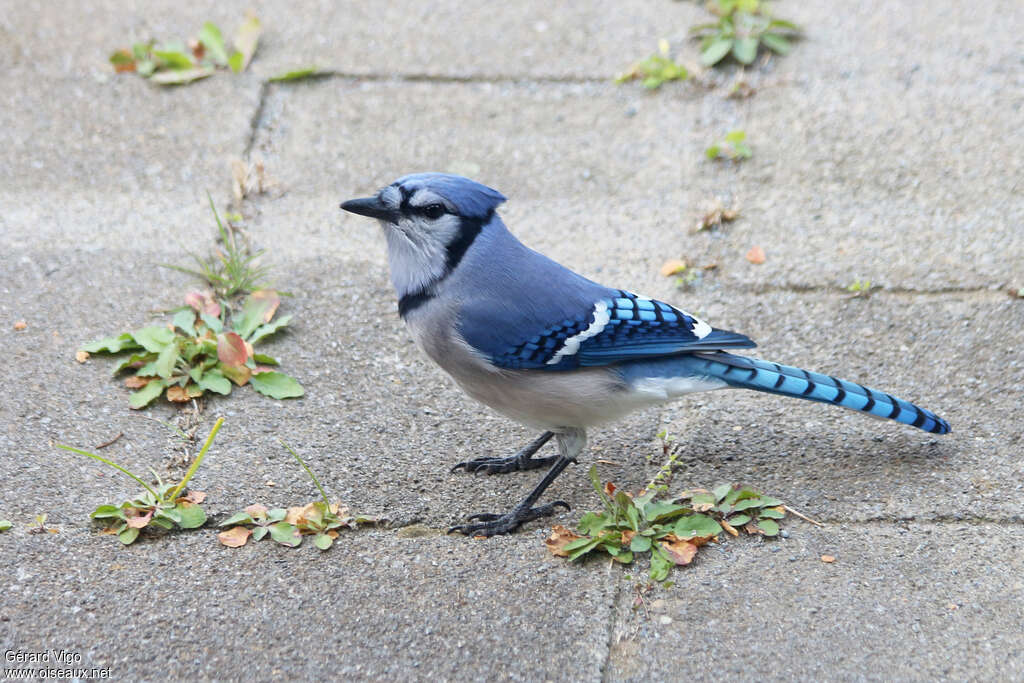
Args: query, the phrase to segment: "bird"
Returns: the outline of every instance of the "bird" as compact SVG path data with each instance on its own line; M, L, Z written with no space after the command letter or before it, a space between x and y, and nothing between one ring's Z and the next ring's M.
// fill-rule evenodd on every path
M740 388L834 405L903 423L937 435L951 431L948 423L934 413L886 393L831 376L732 353L757 346L748 336L714 327L695 316L660 300L595 283L521 243L508 229L496 210L507 198L496 190L460 175L430 172L402 176L372 196L342 202L342 210L378 220L386 240L390 279L398 298L398 313L417 345L473 399L516 421L542 433L511 457L485 457L459 462L451 469L492 474L548 468L544 477L510 512L474 514L448 531L483 537L512 533L528 522L570 507L565 501L537 504L546 489L587 447L587 430L640 409L677 400L690 393L729 388ZM533 457L552 437L556 440L558 455Z

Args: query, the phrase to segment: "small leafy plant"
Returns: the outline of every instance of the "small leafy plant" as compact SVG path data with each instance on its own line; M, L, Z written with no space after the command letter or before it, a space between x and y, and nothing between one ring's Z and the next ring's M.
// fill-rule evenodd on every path
M644 88L655 90L661 87L664 83L674 80L686 80L691 76L686 67L672 60L669 55L669 43L663 39L659 41L659 52L635 64L614 80L618 85L629 80L640 79Z
M146 327L136 331L94 341L83 346L81 350L90 353L132 353L115 367L114 374L126 371L133 372L125 381L126 386L135 390L129 400L132 408L141 409L166 392L167 400L174 402L186 402L208 391L224 395L231 394L232 384L242 386L249 383L260 393L278 399L302 396L305 390L290 376L270 368L279 364L275 358L255 352L252 346L286 326L292 317L288 315L273 319L281 300L275 290L259 290L249 295L240 310L233 314L226 302L219 302L208 294L193 292L185 297L186 306L176 311L171 325Z
M705 151L706 157L711 160L720 159L727 159L738 162L752 157L752 151L746 142L746 134L744 130L737 129L729 132L725 135L724 139L709 146Z
M160 85L181 85L210 76L218 69L228 69L238 74L247 67L255 52L262 29L259 20L251 15L239 28L235 36L233 49L229 51L220 28L211 22L206 22L200 31L198 38L191 40L187 46L179 42L167 42L159 44L153 41L135 43L130 50L123 48L114 52L109 59L117 73L134 72Z
M793 47L790 40L801 33L801 29L791 22L771 16L767 4L761 0L714 0L708 3L709 10L719 18L716 22L697 25L689 29L701 42L701 62L707 66L715 65L731 54L734 59L744 65L749 65L756 59L759 47L763 46L781 55L787 55Z
M127 475L140 484L146 490L135 498L116 505L108 504L97 507L90 516L95 520L107 520L109 524L106 533L116 534L122 544L129 545L137 539L142 529L153 526L168 530L176 526L182 529L192 529L200 527L207 521L206 513L200 505L205 498L204 492L193 491L181 496L188 482L200 466L223 423L223 418L219 418L213 426L202 448L179 484L166 484L154 473L157 483L155 488L149 485L141 478L124 467L97 454L57 443L59 448L95 459Z
M855 297L863 297L868 296L873 288L872 283L868 280L862 280L858 279L846 287L847 291L851 293Z
M268 535L279 544L294 547L301 545L304 536L313 536L313 543L321 550L328 550L339 535L339 529L354 528L361 523L378 523L381 519L364 516L353 516L348 514L348 509L336 503L330 503L325 491L315 476L297 453L285 443L281 442L308 474L322 496L322 501L315 501L303 506L269 509L259 504L250 505L226 520L220 525L233 527L218 534L218 541L229 547L239 547L246 544L250 536L257 542Z
M772 536L780 533L775 519L782 516L781 501L765 497L748 488L735 488L727 484L710 491L694 490L670 500L655 500L659 490L652 488L635 497L617 488L609 482L602 486L594 466L590 471L590 478L604 505L603 512L586 512L578 523L578 534L558 524L544 543L552 553L574 561L594 552L604 552L618 563L631 564L638 554L650 553L650 577L652 581L664 581L673 566L690 564L701 546L717 540L722 530L737 536L736 526L742 525L748 532Z

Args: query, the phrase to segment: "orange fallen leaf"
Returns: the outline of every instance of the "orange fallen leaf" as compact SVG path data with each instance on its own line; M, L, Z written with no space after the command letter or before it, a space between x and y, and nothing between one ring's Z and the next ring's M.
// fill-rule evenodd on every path
M766 259L765 251L759 246L753 246L746 254L746 259L753 264L763 264Z
M825 563L829 563L829 564L833 563L837 560L834 556L828 555L822 555L821 557L821 561Z
M235 526L228 530L218 533L217 537L220 543L228 547L240 547L245 545L253 531L247 527L241 526Z
M188 402L190 398L185 388L178 385L167 387L166 396L169 401L182 403L183 402Z
M616 490L616 486L611 482L606 482L604 489L605 493L610 497L614 496Z
M305 516L306 511L311 505L301 506L289 507L284 521L290 524L297 525Z
M724 520L720 520L720 524L731 536L737 537L740 533L730 524Z
M333 530L328 530L326 533L329 537L333 539L337 539L340 535L337 531L332 529Z
M90 355L89 353L85 351L80 350L75 353L75 358L78 363L85 363L89 359Z
M27 324L23 319L14 323L13 329L19 331L23 330L27 328Z
M632 530L626 530L621 532L621 545L624 547L628 547L636 534L636 532Z
M688 266L686 262L680 259L670 259L661 266L659 273L663 276L667 277L681 273L686 270Z
M124 381L126 387L135 389L144 387L155 378L153 377L145 377L134 375L126 378Z
M268 511L267 507L260 504L253 504L244 508L245 512L255 519L258 518L266 517Z
M562 525L556 525L552 528L552 532L545 541L545 545L553 555L561 557L568 557L568 552L564 551L564 547L571 542L582 537Z
M677 536L673 541L674 534L668 534L660 543L674 563L678 565L686 565L690 563L697 552L698 546L690 541L679 540Z
M179 501L186 501L195 504L199 504L203 502L207 495L205 492L199 491L189 491L187 494L178 498Z

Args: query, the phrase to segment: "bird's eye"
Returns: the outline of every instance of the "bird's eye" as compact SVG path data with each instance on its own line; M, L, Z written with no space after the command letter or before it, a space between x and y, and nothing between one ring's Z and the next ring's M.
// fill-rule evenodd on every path
M425 216L430 219L436 219L445 214L445 207L441 204L436 203L425 206L422 211Z

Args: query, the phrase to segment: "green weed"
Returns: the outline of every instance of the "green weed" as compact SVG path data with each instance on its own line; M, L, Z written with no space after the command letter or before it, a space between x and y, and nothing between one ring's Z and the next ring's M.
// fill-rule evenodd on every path
M92 458L109 466L130 477L143 487L144 492L135 498L118 504L99 505L90 516L96 520L108 520L110 525L106 531L117 536L122 544L129 545L137 539L142 529L152 526L167 530L177 526L182 529L200 528L207 520L206 514L200 504L205 498L205 493L192 491L185 495L180 495L201 464L223 423L223 418L219 418L213 426L202 448L181 480L178 484L166 484L154 473L157 483L155 488L146 483L142 478L120 465L97 454L61 444L56 444L59 448Z
M321 500L312 502L304 506L270 509L260 504L249 505L242 511L231 516L220 525L233 527L218 534L218 539L224 546L237 547L245 545L250 537L257 542L268 535L277 543L291 547L300 546L304 536L312 536L314 545L321 550L329 550L342 528L354 528L359 524L378 524L381 519L362 515L354 516L349 514L348 509L337 503L330 503L325 491L316 477L299 455L289 446L281 441L282 446L288 450L311 479L321 495Z
M709 146L705 151L706 157L711 160L720 159L728 159L736 162L751 158L752 152L746 141L746 135L745 131L738 129L729 132L725 135L724 139Z
M761 46L781 55L787 55L792 49L791 40L801 34L802 29L791 22L771 16L767 4L761 0L717 0L708 3L709 10L718 17L717 21L692 27L689 31L701 40L701 62L707 66L715 65L730 55L744 66L753 63Z
M659 51L647 58L636 63L614 80L619 85L629 80L640 79L644 87L651 90L659 89L664 83L675 80L686 80L691 77L686 67L672 60L669 55L669 46L667 41L663 39L659 41Z
M198 38L189 41L188 45L174 41L159 43L152 41L134 43L131 49L122 48L112 54L109 60L117 73L133 72L159 85L183 85L212 75L219 69L229 69L238 74L247 67L255 52L262 29L259 20L250 15L237 30L234 40L233 49L229 50L219 27L211 22L206 22L201 29Z
M650 580L664 582L673 566L690 564L701 546L717 540L722 531L738 536L738 526L750 533L775 537L780 531L777 521L785 515L782 501L760 494L752 489L724 484L711 490L695 489L668 499L655 499L664 489L664 479L671 466L668 461L652 482L652 486L639 495L633 496L608 483L602 486L595 467L590 470L590 478L604 505L602 512L585 512L578 524L579 535L559 524L544 543L553 554L575 561L591 553L605 553L618 563L631 564L638 555L650 554Z

